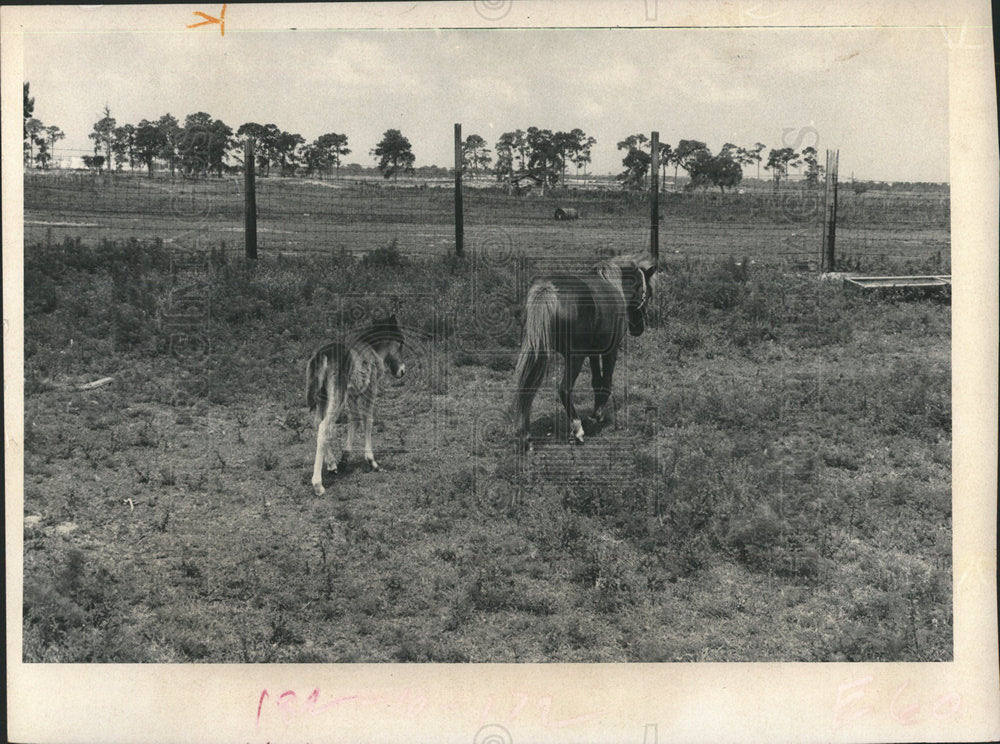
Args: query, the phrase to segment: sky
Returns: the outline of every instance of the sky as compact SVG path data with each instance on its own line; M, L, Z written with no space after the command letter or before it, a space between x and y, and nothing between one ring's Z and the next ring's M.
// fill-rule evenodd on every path
M25 76L35 100L35 116L46 125L58 125L68 136L56 146L56 157L93 151L88 135L106 103L119 124L153 120L168 112L182 122L187 114L204 111L236 129L245 122L272 123L309 141L328 131L347 134L352 152L344 161L375 165L369 153L389 127L399 129L411 142L417 165L453 165L453 124L462 123L463 135L478 134L492 147L502 133L534 126L556 130L581 129L594 138L591 173L620 173L622 156L615 144L631 134L658 131L662 143L696 138L716 151L725 143L801 148L840 149L840 177L894 181L947 181L949 177L947 43L940 29L777 28L773 29L471 29L244 31L230 27L224 37L210 29L107 33L46 31L25 37Z

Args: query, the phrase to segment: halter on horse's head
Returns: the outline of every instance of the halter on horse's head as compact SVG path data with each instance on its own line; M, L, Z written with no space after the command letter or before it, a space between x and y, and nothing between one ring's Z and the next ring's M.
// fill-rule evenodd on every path
M622 289L626 296L626 305L629 333L633 336L639 336L644 332L645 328L648 305L652 297L652 278L657 266L647 258L636 262L630 267L623 271L623 284ZM626 285L631 285L631 293L626 292Z

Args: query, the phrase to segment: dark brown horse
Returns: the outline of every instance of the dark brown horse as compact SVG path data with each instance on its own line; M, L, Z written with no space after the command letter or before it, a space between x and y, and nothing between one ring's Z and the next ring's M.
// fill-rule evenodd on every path
M581 274L555 274L536 279L528 291L522 344L516 370L518 386L514 408L519 426L519 441L522 448L531 448L528 438L531 405L535 394L545 378L550 354L557 351L566 361L559 393L570 423L570 436L578 443L583 443L584 433L582 423L575 410L572 399L573 386L585 359L589 357L595 398L593 418L596 423L604 420L604 408L611 396L613 374L619 348L626 330L633 336L640 336L645 329L647 308L652 296L652 280L657 266L650 260L619 257L598 265L592 272Z

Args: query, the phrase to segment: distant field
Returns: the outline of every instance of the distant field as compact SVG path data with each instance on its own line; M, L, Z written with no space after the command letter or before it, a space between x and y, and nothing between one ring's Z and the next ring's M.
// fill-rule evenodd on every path
M34 662L942 661L952 659L950 308L946 297L863 297L783 264L800 246L802 228L750 201L668 198L662 241L670 272L661 276L646 335L629 340L615 379L616 422L576 448L567 444L553 381L541 391L534 406L536 453L519 460L507 420L525 280L548 264L588 263L599 255L644 246L643 207L623 198L576 202L584 218L557 224L547 215L558 200L517 202L485 193L468 198L468 257L451 257L448 193L374 193L276 182L260 186L262 262L251 268L238 259L240 214L234 184L215 183L214 212L198 218L198 183L185 200L154 183L62 193L27 184L25 261L24 660ZM317 498L308 484L315 439L304 403L304 363L314 348L347 326L396 309L408 335L406 379L386 386L377 410L375 449L383 471L363 473L359 458ZM947 266L948 227L906 207L909 266ZM903 217L890 224L855 226L861 237L887 239ZM589 374L583 371L577 405L590 408ZM756 263L741 267L721 256L742 256L752 244ZM106 377L114 381L91 390L78 386Z
M25 175L25 242L55 242L78 237L87 242L128 239L163 240L166 244L221 248L238 255L243 245L243 184L241 178L194 180L143 177L133 174L102 177L84 173ZM257 181L258 245L263 253L347 252L358 256L393 243L406 255L443 255L454 247L454 201L452 187L409 182L404 187L376 181L269 178ZM777 266L818 264L821 242L822 193L793 186L782 192L663 194L659 245L664 256L684 260L735 256ZM567 254L646 250L649 242L649 211L647 197L610 190L570 189L551 195L509 196L496 189L467 188L463 197L468 249ZM842 188L839 208L838 255L846 266L874 272L947 272L950 265L949 203L946 194L856 194ZM577 208L581 219L557 223L552 216L557 206Z

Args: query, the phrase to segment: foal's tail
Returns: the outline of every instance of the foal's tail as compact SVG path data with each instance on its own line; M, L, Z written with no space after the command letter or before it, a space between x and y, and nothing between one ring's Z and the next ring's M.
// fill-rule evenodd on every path
M310 359L307 366L307 385L306 398L309 411L315 413L321 413L325 410L327 403L327 393L325 381L326 369L328 361L326 356L320 349Z
M515 413L524 418L529 412L534 395L544 380L548 368L549 354L552 349L551 330L557 312L558 300L555 287L550 281L533 284L528 293L526 303L526 319L520 353L516 366L517 392L514 405Z

